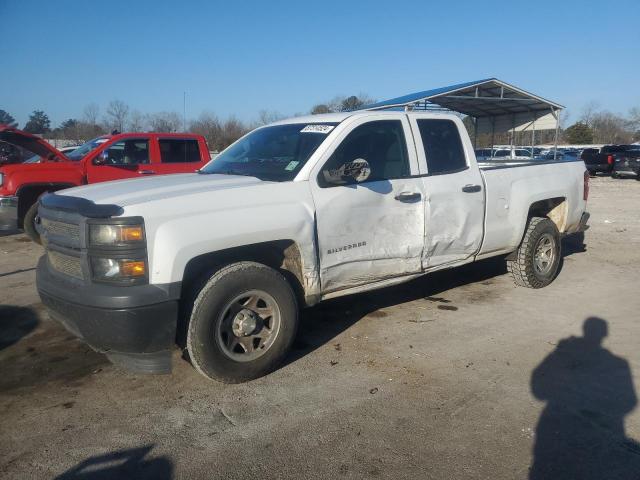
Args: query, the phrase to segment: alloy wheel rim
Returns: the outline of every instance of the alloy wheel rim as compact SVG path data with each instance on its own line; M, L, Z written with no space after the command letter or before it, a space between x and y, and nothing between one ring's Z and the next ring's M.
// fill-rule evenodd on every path
M549 274L554 265L557 254L556 247L556 239L550 234L546 233L541 236L536 245L534 252L534 268L538 274L546 275Z

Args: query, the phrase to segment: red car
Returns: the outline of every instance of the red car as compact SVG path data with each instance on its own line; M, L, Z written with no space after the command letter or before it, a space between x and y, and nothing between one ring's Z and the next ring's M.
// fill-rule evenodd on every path
M204 136L181 133L126 133L102 136L89 141L71 152L64 154L39 137L8 126L0 125L0 140L27 149L35 155L23 163L0 166L0 231L21 228L36 242L40 240L34 224L37 211L37 200L44 193L86 184L152 175L194 172L206 164L211 159Z

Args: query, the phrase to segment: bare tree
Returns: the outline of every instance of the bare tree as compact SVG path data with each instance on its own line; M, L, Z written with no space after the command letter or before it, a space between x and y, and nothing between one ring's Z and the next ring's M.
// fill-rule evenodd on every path
M83 114L83 119L87 124L92 125L97 125L100 109L97 103L90 103L84 107Z
M331 111L329 105L322 103L321 104L317 104L313 106L310 113L314 115L317 114L321 114L330 113Z
M222 125L220 138L216 147L220 152L222 150L247 133L248 127L239 120L234 117L229 117Z
M596 112L592 117L590 126L594 133L594 141L597 143L607 143L611 144L626 143L630 142L632 138L632 134L627 128L627 120L617 115L607 111Z
M129 113L129 106L125 103L120 100L116 100L109 102L106 113L107 115L107 122L109 126L115 128L121 132L124 130L126 121Z
M592 127L592 123L594 116L600 111L600 106L598 102L592 100L585 105L582 110L581 115L579 119L581 122L586 124L587 126Z
M194 133L202 135L206 138L209 148L218 151L222 129L221 125L217 117L213 113L205 111L201 113L197 120L190 121L189 130Z
M375 102L375 100L366 93L359 93L358 95L344 96L339 95L335 97L330 101L314 105L310 113L314 114L336 112L353 111Z
M284 116L278 112L275 111L265 110L264 109L259 111L258 122L257 120L256 126L260 126L275 122L284 118Z
M569 120L570 116L570 112L569 111L565 109L566 110L561 110L559 114L559 119L560 129L564 129L567 127Z
M633 134L633 140L637 141L640 140L640 107L632 107L629 112L629 118L628 125Z
M145 130L146 118L142 113L137 110L133 110L131 113L130 118L128 125L128 130L132 132L141 132Z
M147 119L150 127L150 131L157 132L176 132L182 129L182 120L179 114L175 112L160 112L148 115Z

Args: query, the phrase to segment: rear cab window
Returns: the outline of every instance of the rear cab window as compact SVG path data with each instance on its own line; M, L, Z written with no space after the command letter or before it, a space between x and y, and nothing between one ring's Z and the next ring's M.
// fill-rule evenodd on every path
M429 175L438 175L458 172L465 170L468 166L460 134L456 125L453 121L445 119L418 119L417 123L423 146Z
M199 147L198 140L194 139L175 139L159 138L160 159L161 163L196 163L201 161L200 151Z

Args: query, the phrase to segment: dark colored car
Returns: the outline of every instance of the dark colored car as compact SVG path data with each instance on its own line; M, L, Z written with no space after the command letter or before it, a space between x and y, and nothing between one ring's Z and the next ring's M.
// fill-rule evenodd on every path
M611 174L613 172L614 162L614 155L620 153L624 152L634 147L633 145L606 145L600 148L587 148L582 151L581 158L585 163L587 169L590 175L595 176L598 172Z
M640 145L631 145L630 148L623 152L618 153L614 155L614 162L612 174L612 177L616 178L624 176L630 176L634 177L638 180L640 180Z

